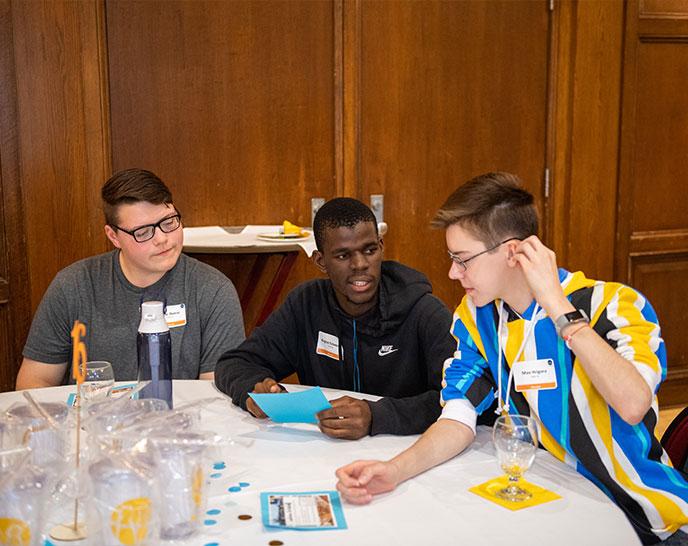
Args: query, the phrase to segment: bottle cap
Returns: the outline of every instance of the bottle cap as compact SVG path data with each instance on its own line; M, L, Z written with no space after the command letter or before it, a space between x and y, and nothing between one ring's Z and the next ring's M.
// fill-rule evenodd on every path
M150 301L141 303L141 320L138 331L140 333L160 333L169 331L169 328L165 320L163 309L163 302L159 301Z

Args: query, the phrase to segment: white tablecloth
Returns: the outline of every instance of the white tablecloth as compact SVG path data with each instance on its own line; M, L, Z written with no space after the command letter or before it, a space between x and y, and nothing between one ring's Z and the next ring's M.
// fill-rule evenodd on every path
M480 498L467 489L500 474L491 442L489 429L480 430L472 447L460 456L401 485L394 492L377 498L368 506L343 505L348 529L321 531L272 531L262 527L259 497L261 491L314 491L335 489L335 468L357 459L387 459L413 443L416 437L376 436L354 441L335 440L322 435L314 425L279 425L257 420L235 406L208 381L174 381L174 405L212 396L222 397L203 410L204 428L243 441L252 441L250 446L235 445L223 448L219 463L225 462L225 467L210 471L209 515L202 535L183 543L191 546L220 545L265 546L272 540L280 540L286 545L403 545L452 544L506 546L532 544L566 546L633 546L640 542L621 511L593 484L541 449L525 479L558 493L562 499L514 512ZM38 400L62 402L75 387L58 387L32 391ZM0 393L0 412L23 398L20 393ZM329 399L339 396L337 391L323 389ZM238 515L252 515L250 520L239 520Z
M245 253L265 253L295 251L303 250L309 258L316 248L315 241L312 233L304 239L270 240L261 239L258 235L263 234L278 234L281 226L273 225L254 225L244 227L241 231L235 232L229 231L220 226L184 227L184 250L188 252L240 254Z

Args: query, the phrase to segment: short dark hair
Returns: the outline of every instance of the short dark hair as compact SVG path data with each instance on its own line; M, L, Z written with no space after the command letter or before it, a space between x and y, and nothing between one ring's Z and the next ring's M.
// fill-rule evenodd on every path
M371 222L374 226L377 235L378 231L376 218L370 208L360 201L352 198L344 197L340 197L330 200L321 206L315 216L313 223L313 228L316 245L319 251L322 251L326 229L343 227L354 228L358 223Z
M452 193L436 213L431 223L432 227L445 229L452 225L457 224L464 228L488 246L492 246L509 237L524 239L538 233L538 217L533 195L522 187L522 183L518 176L504 172L493 172L481 175L471 179Z
M116 172L102 187L101 194L106 223L110 225L116 225L118 221L117 213L119 205L141 202L146 202L157 205L162 204L173 204L172 195L169 189L162 180L153 173L146 170L133 168Z

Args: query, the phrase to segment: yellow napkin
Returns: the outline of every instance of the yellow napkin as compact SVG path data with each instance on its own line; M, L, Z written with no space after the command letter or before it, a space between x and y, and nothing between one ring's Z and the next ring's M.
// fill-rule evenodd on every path
M523 480L519 480L519 486L532 494L532 498L518 502L513 502L502 499L495 495L496 491L500 490L508 485L508 477L503 475L473 487L468 490L486 499L513 511L519 510L528 507L534 506L562 498L555 493L539 486Z
M282 230L284 235L295 234L302 236L307 236L309 232L303 231L301 227L297 226L286 220L282 222L283 224Z

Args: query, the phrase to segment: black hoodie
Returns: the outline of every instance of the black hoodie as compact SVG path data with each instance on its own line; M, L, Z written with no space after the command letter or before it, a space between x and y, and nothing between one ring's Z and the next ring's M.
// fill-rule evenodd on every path
M441 412L440 401L441 377L444 360L452 356L456 343L450 332L452 315L445 305L431 293L431 285L423 274L397 262L387 261L383 264L377 306L363 316L353 318L344 313L339 307L329 278L305 282L293 290L279 308L237 348L227 352L220 358L215 371L215 382L220 390L230 395L234 403L246 410L246 400L256 383L268 377L280 380L296 372L300 383L367 393L382 396L381 400L369 403L372 415L371 434L420 434L435 421ZM322 333L338 339L338 357L316 353Z

